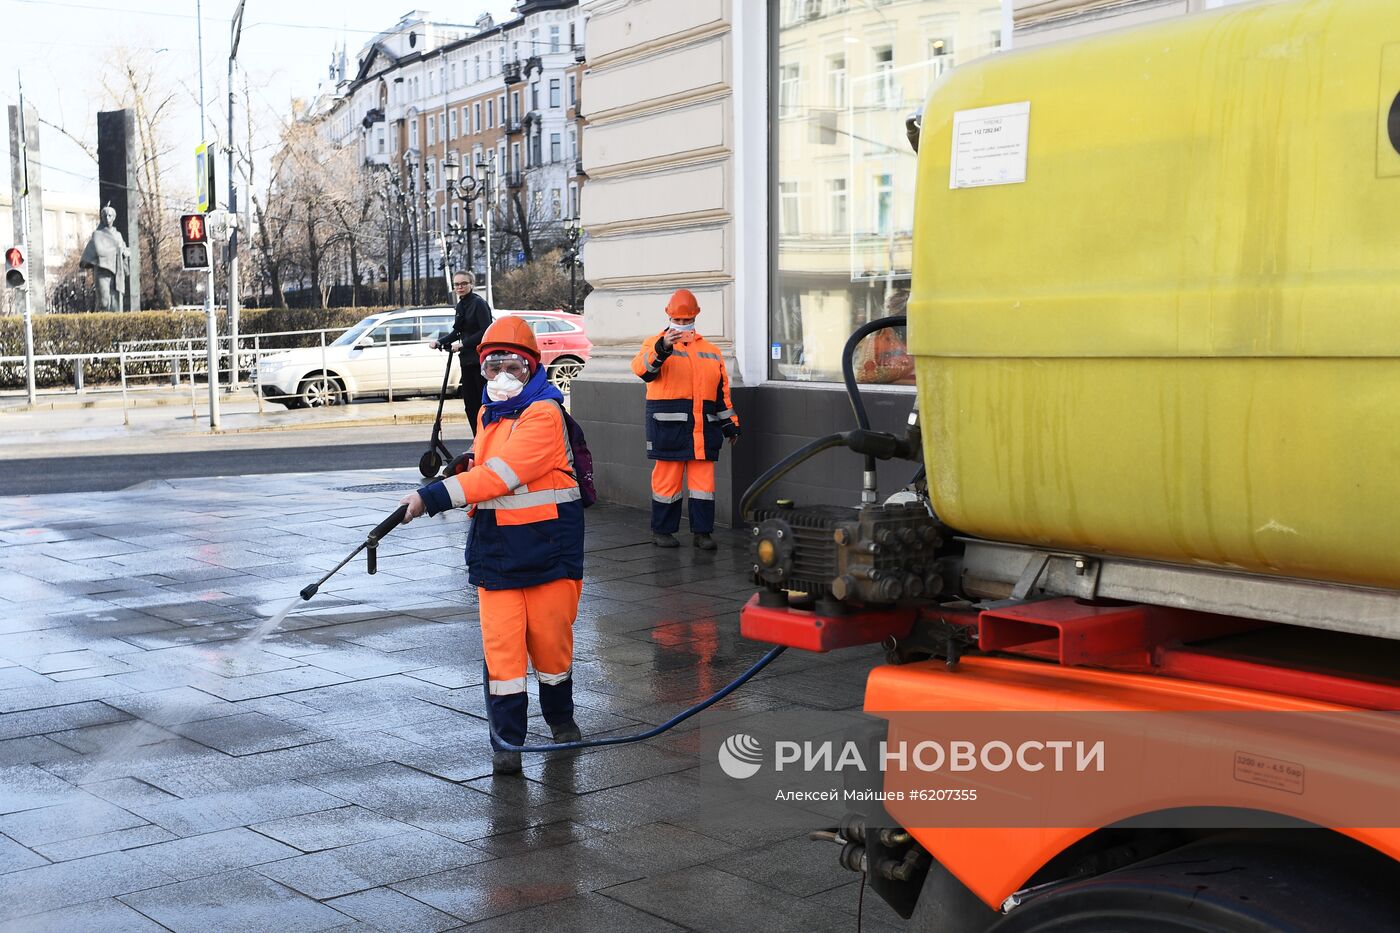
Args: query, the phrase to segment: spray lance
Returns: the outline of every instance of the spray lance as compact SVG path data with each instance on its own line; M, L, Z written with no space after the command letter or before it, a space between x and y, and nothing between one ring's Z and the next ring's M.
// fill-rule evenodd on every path
M364 541L348 554L343 560L316 582L300 590L300 596L303 601L310 600L318 591L321 586L363 550L367 550L367 572L372 575L377 572L377 548L381 539L396 527L402 523L407 513L407 505L400 505L371 531Z
M725 687L654 728L632 735L525 746L511 745L500 738L488 715L487 720L492 746L505 751L539 753L571 751L585 748L629 744L645 740L663 733L723 699L736 690L784 652L786 646L778 645L771 649L750 668ZM365 540L319 580L299 591L302 600L310 600L324 583L344 567L362 550L367 550L367 572L373 575L377 570L377 548L380 541L403 521L407 513L408 505L400 505L373 529ZM483 659L483 692L488 708L490 700L489 684Z

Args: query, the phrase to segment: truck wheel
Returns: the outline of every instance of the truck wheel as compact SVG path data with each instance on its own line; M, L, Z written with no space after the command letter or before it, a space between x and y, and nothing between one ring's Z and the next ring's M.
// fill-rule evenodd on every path
M1400 913L1400 875L1394 862L1350 839L1318 828L1217 835L1124 868L1032 896L988 928L988 933L1302 933L1332 933L1339 930L1379 930L1389 928ZM917 930L920 911L916 909L911 927Z

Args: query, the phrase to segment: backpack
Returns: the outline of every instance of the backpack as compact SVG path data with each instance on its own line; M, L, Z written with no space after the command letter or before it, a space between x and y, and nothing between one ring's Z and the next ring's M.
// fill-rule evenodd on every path
M578 483L582 503L585 508L592 506L597 500L593 471L593 459L582 428L565 408L559 403L565 425L569 444L572 451L575 477Z

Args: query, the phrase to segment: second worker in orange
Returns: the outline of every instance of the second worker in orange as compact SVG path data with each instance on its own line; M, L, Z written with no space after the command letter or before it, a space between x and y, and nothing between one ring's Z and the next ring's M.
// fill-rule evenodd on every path
M653 459L651 526L655 546L676 548L683 490L689 488L689 523L696 548L714 551L713 531L715 519L715 463L726 438L732 446L740 435L739 420L732 403L728 373L721 351L695 330L700 309L694 294L685 288L674 291L666 308L669 327L646 341L632 363L633 372L646 383L646 445L648 458Z

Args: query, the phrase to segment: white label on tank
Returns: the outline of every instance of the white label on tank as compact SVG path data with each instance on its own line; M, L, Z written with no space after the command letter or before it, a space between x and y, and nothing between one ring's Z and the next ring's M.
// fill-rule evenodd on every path
M1023 102L954 112L950 167L950 189L1024 183L1026 179L1030 102Z

